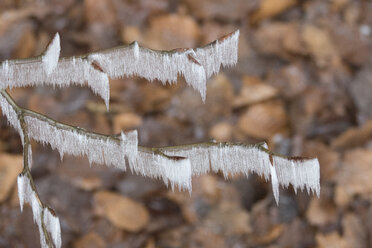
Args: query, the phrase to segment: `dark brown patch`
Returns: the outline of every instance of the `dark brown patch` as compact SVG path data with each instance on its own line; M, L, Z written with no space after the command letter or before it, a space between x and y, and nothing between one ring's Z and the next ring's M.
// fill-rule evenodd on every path
M188 158L180 156L179 156L169 156L169 159L176 161L184 160Z
M52 208L48 207L47 208L54 217L58 217L57 216L55 212Z
M298 161L302 161L307 160L310 158L298 156L292 156L294 157L289 157L289 160Z
M198 65L202 65L190 54L188 54L188 59L192 62Z
M91 64L93 68L99 71L104 72L102 68L100 66L96 61L93 61Z
M171 52L175 52L182 53L187 51L191 49L189 48L176 48L172 50L171 51Z
M269 154L269 159L272 166L274 166L273 157L273 155L271 154Z
M218 42L222 42L228 38L229 38L237 31L234 31L230 33L225 35L218 39L217 40Z

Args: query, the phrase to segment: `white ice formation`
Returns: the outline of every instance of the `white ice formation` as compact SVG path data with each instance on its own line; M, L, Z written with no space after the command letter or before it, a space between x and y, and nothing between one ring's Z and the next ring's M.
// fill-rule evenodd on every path
M58 150L61 156L68 154L76 156L86 156L91 163L104 164L124 170L128 168L125 162L127 159L129 169L133 172L145 176L163 179L166 184L170 183L172 187L177 184L180 189L191 190L191 176L212 172L222 172L226 178L235 174L242 173L246 175L253 173L264 176L266 180L272 179L274 197L279 201L279 185L287 187L292 184L295 190L306 188L309 193L314 192L319 196L319 164L317 159L290 159L274 155L269 155L266 149L266 144L259 146L227 145L219 144L203 145L188 147L178 150L170 148L160 150L162 154L138 149L138 143L137 132L122 133L119 140L94 136L84 132L79 132L52 125L48 122L32 117L26 116L25 120L28 127L29 138L48 144L54 149Z
M20 174L17 179L18 189L18 193L20 204L20 208L23 212L23 207L25 203L29 203L31 207L34 221L37 225L39 230L41 247L44 248L48 248L42 226L44 222L44 224L46 229L50 235L52 239L53 243L56 248L60 248L62 244L61 237L61 232L60 223L58 217L48 207L44 207L40 201L35 191L32 187L29 179L25 174Z
M317 159L286 158L269 152L266 144L258 145L240 145L211 143L173 148L146 149L138 146L137 131L121 133L120 137L111 137L90 133L82 129L70 127L30 111L22 114L29 138L50 146L59 151L61 158L66 154L77 156L86 156L90 163L104 164L123 170L129 169L134 173L163 180L166 185L170 185L173 190L175 186L182 190L192 191L191 176L212 172L221 172L226 178L237 173L242 173L247 176L251 173L255 173L272 182L273 195L277 203L279 202L279 184L287 188L291 183L296 192L300 188L320 195L319 172L319 164ZM0 65L0 90L15 87L43 85L64 86L87 84L95 93L103 98L108 108L109 101L109 78L139 76L151 81L158 80L164 83L176 83L178 76L183 76L186 82L200 93L204 101L206 96L206 80L220 70L221 66L231 66L237 62L239 30L203 47L194 49L177 49L170 51L157 51L140 47L136 41L130 45L92 53L85 56L66 58L60 58L60 42L58 33L41 57L28 59L4 61ZM36 192L32 187L30 180L24 173L18 176L18 189L21 212L25 203L29 203L40 232L40 240L42 248L47 247L42 225L43 224L49 233L56 248L61 247L61 232L59 220L51 210L40 202ZM16 111L11 100L0 94L0 106L8 121L19 133L24 143L24 137L19 111ZM28 165L31 170L32 158L32 151L28 144Z
M9 124L11 126L19 133L22 143L24 142L24 137L20 122L17 114L15 110L14 109L4 97L0 94L0 106L2 111L2 115L3 115L6 117Z
M57 33L50 44L42 57L42 61L44 68L45 71L47 75L51 74L55 68L56 68L59 60L60 52L60 41L59 34Z
M304 188L309 192L315 193L319 196L320 191L319 178L319 164L317 159L291 159L275 155L269 155L265 144L259 146L255 145L251 146L226 144L215 144L187 146L181 149L167 148L159 149L157 153L138 148L137 131L121 134L120 138L115 139L91 134L82 130L78 131L69 129L62 124L51 125L50 122L34 117L27 116L23 119L27 122L29 138L45 144L49 144L54 149L58 150L62 158L66 154L77 156L86 156L91 163L104 164L118 168L125 171L128 167L133 172L145 176L162 179L166 184L170 183L172 189L176 185L181 189L191 191L191 176L214 172L221 172L226 178L235 174L242 173L247 176L252 172L262 176L267 180L272 180L273 193L277 202L279 201L279 184L287 188L291 183L295 190Z
M158 80L164 83L176 83L179 75L183 76L188 84L201 93L202 100L206 98L206 80L214 73L218 72L221 66L231 66L236 64L238 56L238 48L239 30L224 38L218 40L201 48L191 49L178 49L170 51L157 51L140 47L136 41L130 45L92 53L86 56L65 58L59 58L60 48L60 42L58 33L54 38L41 58L34 58L18 60L3 61L0 66L0 89L28 86L45 85L50 85L62 87L74 84L79 85L87 84L96 94L103 98L108 108L109 100L109 78L130 77L136 75L151 81Z

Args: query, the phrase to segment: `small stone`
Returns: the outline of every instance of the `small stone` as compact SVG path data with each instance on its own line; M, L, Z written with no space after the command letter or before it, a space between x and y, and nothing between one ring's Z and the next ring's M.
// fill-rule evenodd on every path
M115 226L126 231L132 232L136 232L141 230L148 224L149 220L149 214L146 208L140 203L133 200L129 198L116 193L108 191L102 191L95 193L94 197L97 208L97 213L104 216Z
M11 191L17 180L17 176L22 172L23 164L23 156L16 155L0 154L0 203L4 202L8 197L11 192Z

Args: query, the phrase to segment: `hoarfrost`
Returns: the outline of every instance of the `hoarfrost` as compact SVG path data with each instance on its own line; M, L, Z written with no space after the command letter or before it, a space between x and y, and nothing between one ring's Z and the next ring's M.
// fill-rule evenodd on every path
M55 243L56 248L60 248L62 244L61 237L61 231L59 218L54 214L53 210L52 210L48 208L44 208L44 220L45 226L48 231L51 235L54 245Z
M210 172L222 172L226 178L235 174L242 173L247 176L251 173L255 173L262 176L267 180L271 179L274 197L277 203L279 202L279 184L287 188L291 183L295 190L307 188L308 193L313 192L319 197L320 192L319 175L319 163L317 159L306 159L286 158L275 155L272 155L272 163L270 160L270 155L260 148L266 149L266 143L260 147L254 146L230 145L224 145L215 145L194 147L178 151L171 149L167 151L163 150L167 155L176 156L180 156L189 158L191 163L191 171L192 175L198 175Z
M269 167L271 168L271 175L272 189L275 200L277 205L279 204L279 184L275 167L273 166Z
M183 150L168 148L159 149L162 154L138 149L138 142L137 131L126 133L121 133L120 139L100 138L94 137L87 133L81 133L51 125L47 122L34 117L26 116L25 120L27 124L29 137L42 143L50 144L53 149L57 149L63 158L64 153L76 156L87 156L91 163L105 164L109 166L113 166L122 170L126 170L126 160L131 171L144 176L162 179L166 185L170 184L173 190L176 184L180 189L191 191L191 176L212 172L222 172L226 178L235 174L242 173L247 176L251 173L256 173L271 181L275 200L279 202L279 184L287 188L291 183L295 190L306 188L309 193L314 192L319 196L320 189L319 180L319 164L317 159L290 159L274 155L269 155L266 149L266 144L253 146L217 144L193 146L183 148Z
M58 33L57 33L50 44L42 57L42 62L47 75L49 75L56 67L58 63L60 54L60 38Z
M192 57L195 53L193 49L189 49L180 51L163 52L150 50L150 49L139 47L137 43L133 43L126 47L111 50L89 54L89 60L99 65L109 76L111 78L131 77L136 75L145 78L150 81L157 79L163 83L176 83L177 81L178 74L182 75L190 86L199 91L204 101L205 100L206 82L206 76L204 68Z
M217 73L221 66L230 66L237 63L239 30L204 47L193 49L178 49L170 51L157 51L140 47L136 41L129 45L93 53L86 56L65 58L59 59L60 47L59 35L57 34L41 58L35 58L5 61L0 64L0 89L18 87L41 85L50 85L62 87L74 84L82 86L87 83L94 93L103 98L108 108L109 102L109 77L113 78L128 77L137 75L151 81L156 79L164 83L176 83L178 75L183 76L188 84L200 93L204 102L206 95L206 81L213 73Z
M23 210L24 203L29 203L31 207L34 221L38 226L40 237L41 248L47 248L46 239L41 225L44 223L47 230L51 235L54 244L56 248L61 248L61 232L59 219L53 214L52 214L50 209L46 207L43 207L31 185L29 178L25 174L20 174L17 179L18 189L18 194L20 202L20 208L22 212ZM44 222L42 223L42 219Z
M84 86L86 82L94 93L98 95L104 99L106 105L108 106L109 100L109 80L107 74L97 69L95 69L87 59L79 58L68 58L70 59L61 58L56 67L48 74L43 62L39 59L18 60L8 61L3 62L0 68L0 89L8 88L44 85L49 85L63 87L69 86L73 84Z
M204 47L195 49L196 57L199 62L205 69L207 78L211 77L215 73L219 72L221 66L231 66L236 64L238 59L238 48L239 34L239 30L238 30Z
M0 94L0 106L2 110L2 114L5 116L6 116L8 123L17 131L20 136L22 144L23 144L24 140L23 137L24 137L23 133L17 113L15 112L13 108L4 97Z
M28 133L29 137L43 144L49 144L54 149L58 150L62 159L64 154L69 154L75 156L86 156L90 163L104 164L115 167L122 170L126 170L125 163L125 156L130 152L137 148L137 133L136 131L127 135L128 139L122 143L126 145L124 149L120 143L108 138L105 139L95 138L73 131L55 127L46 122L26 115L25 120L28 126Z

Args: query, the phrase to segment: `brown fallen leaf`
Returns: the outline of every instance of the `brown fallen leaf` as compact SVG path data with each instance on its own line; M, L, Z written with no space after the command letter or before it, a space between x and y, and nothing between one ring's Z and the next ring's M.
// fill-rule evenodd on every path
M112 224L118 228L128 231L132 232L136 232L141 230L148 224L149 218L149 214L146 208L142 204L120 194L108 191L98 191L94 196L98 214L105 216Z
M368 149L356 149L346 153L345 156L342 167L339 170L337 177L337 184L335 192L335 200L337 204L342 207L346 207L351 201L353 197L358 194L360 198L361 197L370 200L372 199L372 182L370 176L372 173L372 150Z
M98 1L98 2L94 0L84 0L85 15L85 19L89 25L90 24L99 23L100 25L109 26L114 26L116 21L116 14L115 7L113 3L114 2L110 0Z
M295 5L298 2L295 0L262 0L259 9L252 15L251 19L251 23L255 24L256 23L261 21L262 20L274 17L282 13L282 12Z
M102 248L106 247L106 243L105 242L102 238L101 236L94 232L91 232L83 236L76 241L74 243L73 247L76 248Z
M262 101L267 100L274 97L278 94L278 90L273 87L269 85L264 83L261 79L253 76L244 76L242 80L243 84L238 96L234 98L233 107L239 108L245 106Z
M116 115L113 120L113 125L114 133L119 133L123 130L128 130L136 128L142 124L142 117L134 113L122 113L117 115Z
M292 22L269 22L271 23L266 23L260 26L255 33L254 39L255 41L255 46L261 53L269 55L275 55L287 60L290 60L293 56L293 54L298 54L303 55L307 54L307 48L301 37L301 27L298 23Z
M363 225L363 221L362 220L359 216L354 213L347 213L347 214L343 216L342 222L343 230L343 235L345 239L348 243L350 247L357 248L361 248L368 247L369 240L367 231L366 230Z
M320 198L318 198L314 197L311 201L306 213L307 221L313 225L319 226L323 226L332 223L336 223L338 219L336 218L338 217L337 212L336 206L333 204L329 202L324 201Z
M235 235L239 235L248 234L252 232L252 228L250 224L250 216L248 212L241 207L239 203L226 201L222 201L218 206L218 207L213 209L205 221L205 225L206 225L211 229L215 228L221 232L221 234L228 235L228 236Z
M268 102L254 105L247 110L240 118L238 122L238 128L247 135L259 139L268 139L274 135L278 133L286 131L286 126L288 121L286 111L285 111L283 102L279 101L272 101Z
M23 156L19 155L10 155L2 153L1 155L0 153L0 203L4 202L8 197L12 189L16 182L17 178L17 176L21 173L23 166Z
M282 224L278 225L273 226L271 230L265 234L261 236L255 236L254 239L256 244L262 245L270 243L275 240L283 233L284 229L285 226Z
M370 120L363 124L365 125L355 128L351 128L347 130L334 139L332 141L331 146L332 148L341 150L353 148L360 146L361 146L371 139L372 135L372 120Z
M219 142L226 142L231 141L233 129L233 127L230 123L226 122L220 122L214 125L213 125L209 131L209 136Z
M316 239L318 246L318 248L350 248L353 246L349 246L345 239L340 236L337 232L334 232L326 234L320 232L316 234Z
M168 15L164 15L153 17L150 21L149 29L146 31L144 42L147 47L154 49L166 50L183 47L182 48L194 47L197 43L201 33L199 27L196 22L192 17L174 14L170 14Z
M306 143L304 149L304 156L309 157L317 157L321 166L320 174L321 178L321 181L327 180L328 181L335 181L339 168L341 160L341 154L335 151L325 144L319 141L312 141Z
M36 46L36 37L35 37L33 28L30 25L24 32L19 40L17 45L14 49L14 51L12 57L17 58L25 58L32 57L34 54Z
M312 25L305 25L303 29L302 35L303 39L307 46L311 55L315 61L318 66L321 67L337 65L340 63L340 57L336 48L328 31Z

